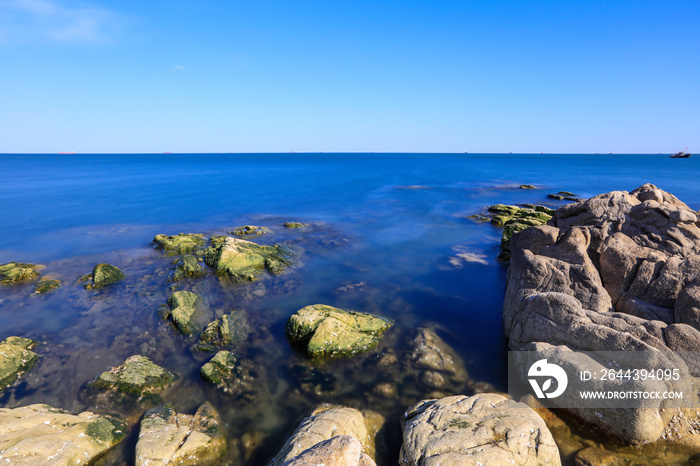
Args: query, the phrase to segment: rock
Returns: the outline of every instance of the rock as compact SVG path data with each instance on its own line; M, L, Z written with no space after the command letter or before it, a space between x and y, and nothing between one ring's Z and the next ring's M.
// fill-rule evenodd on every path
M125 276L119 268L108 264L103 263L101 264L97 264L94 268L92 274L85 276L84 279L90 280L90 283L85 285L85 289L98 289L121 281Z
M153 242L156 247L167 253L174 254L190 254L198 250L203 249L206 244L206 241L203 234L187 234L181 233L176 235L171 236L160 234L155 236Z
M191 416L177 413L172 403L167 403L151 409L145 413L140 425L139 438L136 447L136 466L150 466L176 464L181 465L216 465L226 452L226 443L218 414L210 404L206 403L200 406L195 415Z
M0 408L0 462L15 465L66 465L89 464L121 441L127 432L126 424L109 416L102 416L87 411L76 415L40 403L13 409Z
M373 459L375 454L375 437L383 422L383 418L376 413L368 412L363 413L352 408L340 407L321 406L302 422L285 444L279 454L270 462L270 466L319 464L334 465L374 465ZM360 450L367 458L357 454L357 445L354 440L360 442ZM321 459L327 463L317 463ZM343 459L350 462L342 463ZM331 443L327 441L337 439Z
M614 453L595 447L589 447L584 449L583 449L576 454L575 461L575 466L623 466L629 464L625 459L620 458Z
M192 348L196 351L213 351L217 348L228 347L232 347L240 343L245 340L250 332L250 327L243 312L234 312L223 315L207 325L200 335L197 344Z
M220 351L208 362L201 367L201 376L206 380L224 392L237 396L253 399L260 388L259 375L256 366L251 361L240 358L228 351Z
M130 405L135 403L152 404L159 404L163 402L161 396L172 384L176 378L175 374L155 364L144 356L137 355L129 357L123 364L104 372L88 383L82 394L83 398L90 400L95 399L98 404L113 405L121 404Z
M559 200L580 201L580 199L574 194L570 192L565 191L561 191L556 194L549 194L548 193L547 198L555 200Z
M410 343L410 363L412 367L421 371L420 380L425 385L433 389L441 389L450 384L457 389L462 387L467 381L468 377L467 372L462 361L453 349L438 336L434 331L424 328L418 328L416 337Z
M235 282L257 280L266 269L269 273L276 274L281 272L291 264L291 253L286 247L280 245L270 246L262 246L255 243L238 238L230 237L212 238L212 245L204 251L205 262L215 273L227 277Z
M54 279L42 279L36 283L33 294L43 294L52 291L61 287L61 281Z
M291 221L289 222L285 222L284 225L285 228L293 229L297 229L306 227L309 225L308 224L300 222L295 222Z
M377 344L381 336L394 323L389 319L369 314L344 310L321 304L304 307L291 316L288 321L285 330L286 335L292 342L305 344L309 357L330 356L348 356L369 350Z
M471 397L461 396L446 397L440 400L426 400L409 409L406 413L403 428L403 444L401 448L399 463L419 466L456 465L527 464L561 464L558 450L551 435L544 422L537 413L523 403L518 403L496 394L479 394Z
M252 237L267 234L273 231L269 228L260 226L247 225L239 227L229 232L229 234L242 237Z
M533 185L530 185L526 184L524 185L520 185L519 189L527 189L527 190L531 189L535 189L537 188Z
M161 317L171 320L178 330L185 335L192 335L201 331L210 319L212 314L208 309L204 300L200 295L187 291L179 291L172 294L165 305L160 308Z
M173 270L168 277L170 281L175 282L190 278L199 278L205 276L207 272L206 268L199 261L194 255L185 255L176 262Z
M504 228L501 241L500 252L498 258L502 260L510 260L510 245L514 234L532 226L545 225L552 217L552 210L543 206L535 206L523 208L507 205L497 204L488 208L491 218L491 224L495 226Z
M0 284L10 284L28 280L33 280L39 277L39 271L46 266L27 263L11 262L0 264Z
M511 216L518 212L520 209L519 207L510 205L496 204L488 207L488 211L492 213L497 214Z
M671 324L664 329L664 335L666 343L671 350L678 352L678 354L684 361L688 367L692 375L697 377L700 376L700 331L686 324L678 323L680 324Z
M694 280L686 285L679 291L677 299L674 306L675 310L674 312L675 320L680 323L688 324L696 329L700 330L700 281Z
M0 342L0 392L5 388L14 382L25 372L30 369L38 360L38 356L32 350L38 343L29 339L19 337L11 336Z
M342 384L333 373L327 371L323 368L307 362L296 363L291 369L292 375L297 379L302 392L316 398L326 399L337 394Z

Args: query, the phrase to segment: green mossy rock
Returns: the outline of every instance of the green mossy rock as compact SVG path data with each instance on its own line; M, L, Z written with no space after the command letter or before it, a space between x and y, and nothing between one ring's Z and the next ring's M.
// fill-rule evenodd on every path
M252 398L258 390L259 383L256 369L254 364L250 361L238 357L228 351L220 351L208 362L202 366L200 372L202 377L207 381L226 393L236 396L244 396Z
M38 270L45 268L45 266L41 265L27 263L13 262L9 262L0 265L0 284L10 284L20 282L20 281L31 280L38 278L40 274L39 274Z
M556 194L549 194L548 193L547 198L557 200L580 201L581 199L575 196L578 196L570 192L565 191L561 191Z
M520 185L519 189L526 189L528 190L535 189L537 188L533 185L525 184L524 185Z
M230 347L237 345L246 339L250 331L249 325L245 316L242 312L236 312L225 314L207 325L200 335L198 342L193 348L196 351L213 351L217 348Z
M36 283L33 294L41 294L46 293L52 291L61 287L61 281L54 279L42 279Z
M85 289L97 289L114 284L122 280L125 276L122 271L118 268L109 264L102 263L95 266L91 275L84 277L90 280L89 284L85 285Z
M308 226L308 224L300 222L285 222L284 225L286 228L293 229L303 228Z
M192 335L202 330L211 317L211 313L207 308L203 297L195 293L187 291L177 291L170 296L166 304L167 309L164 309L163 318L170 318L180 332L186 335Z
M243 237L252 237L267 234L273 232L270 228L259 226L250 225L246 225L241 227L236 228L229 233L236 236Z
M207 271L206 269L194 255L185 255L176 261L174 268L169 277L170 281L175 282L190 278L200 278L206 275Z
M147 357L140 355L130 356L123 364L104 372L88 383L87 388L92 391L106 393L117 402L131 402L145 400L155 404L162 402L160 395L173 383L176 377L173 373L155 364Z
M227 277L236 282L257 280L265 270L273 274L280 273L291 264L291 252L285 247L280 245L270 246L263 246L243 239L231 237L212 237L211 246L204 251L204 261L215 273Z
M203 234L187 234L182 233L171 236L160 234L155 236L153 242L156 247L167 253L174 254L189 254L205 247L206 241Z
M38 343L29 339L14 336L7 338L0 343L0 391L16 381L22 374L28 370L38 361L38 357L35 353L31 351Z
M467 219L472 220L478 222L489 222L490 220L490 218L484 215L478 214L473 214L475 215L468 216Z
M503 215L512 216L521 209L516 206L499 204L488 207L488 211L494 214L499 214Z
M498 259L505 260L510 260L510 246L513 233L521 231L530 226L545 225L553 216L555 210L542 206L529 204L524 208L513 206L498 204L487 208L491 215L491 224L499 227L503 227L503 231Z
M349 356L366 351L376 346L381 336L394 323L389 319L369 314L342 310L334 307L321 304L304 307L291 316L285 328L286 335L292 341L306 344L309 357L332 356Z

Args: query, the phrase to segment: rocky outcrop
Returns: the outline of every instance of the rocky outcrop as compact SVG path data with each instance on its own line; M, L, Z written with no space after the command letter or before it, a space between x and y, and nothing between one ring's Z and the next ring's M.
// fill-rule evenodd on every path
M456 396L435 400L425 400L406 411L403 429L403 443L400 454L399 464L419 466L456 465L544 464L561 465L558 450L550 433L541 417L525 404L516 402L496 394L479 394L471 397Z
M673 196L647 183L631 193L620 191L600 195L585 201L565 205L557 210L548 225L529 228L514 236L504 309L504 322L510 348L516 350L552 351L552 347L570 350L611 351L692 351L700 346L700 322L693 318L699 306L698 285L700 278L700 226L697 213ZM568 408L571 412L608 433L634 444L645 443L668 437L671 417L680 416L687 427L700 421L695 412L686 412L659 402L645 410L633 409L609 411L600 416L589 409ZM689 362L680 370L698 374L698 367ZM686 436L683 442L700 445L700 438Z
M352 466L374 466L375 444L375 437L385 420L375 412L361 412L352 408L341 407L321 406L302 422L285 444L279 454L270 462L270 466L298 466L316 464Z
M159 310L161 317L165 319L170 319L178 330L185 335L192 335L200 332L211 318L212 314L207 307L203 297L195 293L187 291L179 291L172 294L168 299L166 304L161 306Z
M84 280L88 280L91 282L85 285L85 289L97 289L117 283L126 277L125 276L122 271L118 268L109 264L102 263L96 265L93 270L92 274L87 275L82 278Z
M199 407L195 415L177 414L172 403L167 403L151 409L145 413L140 425L139 437L136 447L136 466L151 466L175 464L182 465L215 465L226 454L226 441L220 422L218 414L210 404L206 403Z
M285 330L287 337L293 342L305 345L309 357L332 356L347 356L366 351L376 346L381 336L393 323L390 319L359 312L347 311L323 304L317 304L304 307L291 316L288 321Z
M42 294L50 292L61 287L61 282L56 279L42 279L37 282L34 288L33 294Z
M0 408L0 463L25 466L44 465L69 465L88 464L121 441L127 431L125 423L108 416L103 416L87 412L76 415L40 403L13 409Z
M266 227L250 225L244 225L246 226L238 227L228 233L240 237L253 237L271 233L272 231L270 228Z
M274 275L280 273L291 264L289 249L281 245L269 246L259 245L253 242L233 237L218 236L211 238L211 246L204 251L204 259L207 265L217 274L228 278L235 282L246 281L253 281L259 278L265 270Z
M461 359L452 348L443 341L434 331L424 328L420 328L410 345L411 351L409 359L411 367L420 371L419 379L426 386L433 389L443 389L448 387L461 388L468 381L468 374Z
M245 340L250 332L250 327L244 313L239 311L225 314L207 325L199 336L198 341L192 348L196 351L213 351L218 348L233 347Z
M10 284L28 280L33 280L39 277L39 271L46 266L27 263L11 262L0 264L0 284Z
M31 350L38 344L34 340L13 336L7 338L0 343L0 391L17 380L22 374L28 370L38 361L38 356Z
M182 233L170 236L162 234L157 235L154 237L153 244L167 254L190 254L204 248L206 241L203 234L187 234Z

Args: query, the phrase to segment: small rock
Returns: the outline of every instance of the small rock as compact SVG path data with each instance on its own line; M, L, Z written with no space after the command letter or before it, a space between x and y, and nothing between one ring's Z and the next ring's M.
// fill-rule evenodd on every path
M172 294L165 305L161 307L161 316L172 320L178 330L185 335L192 335L202 330L211 317L211 312L207 310L205 301L200 295L187 291L179 291Z
M269 228L260 226L248 225L244 225L246 226L238 227L228 233L230 234L242 237L254 237L270 233L273 231Z
M194 255L185 255L176 262L173 270L168 277L170 281L175 282L183 280L187 278L199 278L205 276L207 272L206 268L202 265Z
M0 264L0 284L10 284L22 281L35 279L39 277L39 271L46 266L27 263L11 262Z
M198 342L193 348L196 351L213 351L218 348L235 346L245 340L250 331L250 327L244 313L240 312L234 312L223 315L207 325L200 335Z
M42 279L36 283L33 293L36 294L43 294L52 291L61 287L61 281L54 279Z
M35 341L24 338L11 336L0 342L0 392L5 388L11 384L38 361L38 356L31 350L38 344Z
M284 225L287 228L292 229L296 229L303 228L308 226L308 224L300 222L295 222L291 221L293 222L285 222Z
M533 185L525 184L524 185L520 185L519 189L524 189L528 190L535 189L537 188Z
M156 247L167 253L174 254L189 254L203 248L206 244L206 240L203 234L187 234L182 233L171 236L160 234L155 236L153 242Z
M243 396L247 398L253 398L260 388L260 384L258 372L255 365L251 361L240 358L228 351L220 351L208 362L202 366L200 373L203 378L226 393L236 396Z
M89 279L90 283L84 286L87 289L95 289L114 284L122 280L125 276L120 269L109 264L102 263L95 266L91 275L84 277Z

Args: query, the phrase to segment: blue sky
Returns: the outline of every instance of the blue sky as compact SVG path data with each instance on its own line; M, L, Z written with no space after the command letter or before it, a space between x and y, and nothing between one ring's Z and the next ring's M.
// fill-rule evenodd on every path
M525 1L304 0L268 1L149 0L109 2L61 0L0 0L0 152L285 152L289 151L438 152L670 152L686 148L700 152L700 6L697 0Z

